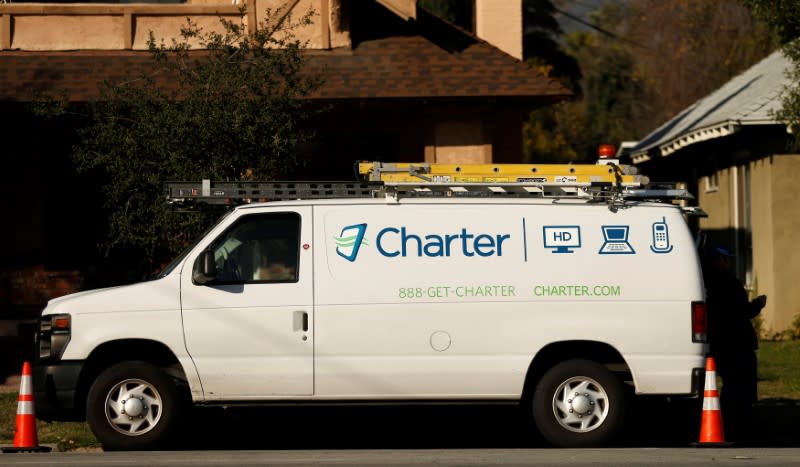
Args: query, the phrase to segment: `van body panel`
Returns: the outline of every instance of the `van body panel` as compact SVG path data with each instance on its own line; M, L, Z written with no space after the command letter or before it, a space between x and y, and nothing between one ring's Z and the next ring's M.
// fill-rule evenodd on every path
M160 279L129 285L82 292L51 300L43 314L69 314L71 330L70 340L61 357L63 361L85 361L98 348L104 344L116 341L136 339L158 342L165 345L175 356L181 365L193 398L202 398L202 389L198 373L185 347L180 304L180 275L172 274Z
M427 199L385 205L315 205L315 296L317 329L315 361L316 397L444 397L495 398L520 397L529 364L538 351L549 343L579 340L604 342L618 350L624 357L635 356L637 364L629 364L639 393L662 393L665 389L691 392L691 368L702 366L703 345L691 342L691 302L704 299L695 246L679 210L673 206L644 205L612 212L603 204L536 202L520 203L438 202ZM639 364L659 356L663 356L655 369Z
M86 359L96 347L106 342L124 339L145 339L161 342L175 352L176 356L187 356L184 350L180 310L179 281L178 276L169 276L161 279L124 286L97 290L63 297L56 302L51 302L46 310L47 314L70 313L71 334L69 343L61 357L66 360L79 360Z

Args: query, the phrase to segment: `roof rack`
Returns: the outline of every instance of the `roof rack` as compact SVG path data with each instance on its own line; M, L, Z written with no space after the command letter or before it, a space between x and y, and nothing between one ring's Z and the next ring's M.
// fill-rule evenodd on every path
M215 206L228 207L257 202L310 199L353 198L372 198L382 187L382 183L339 181L256 181L212 182L208 178L199 182L187 181L172 181L164 183L168 203L178 210L196 210Z
M188 211L212 207L227 207L256 202L307 199L358 198L386 198L392 200L411 197L504 197L573 198L607 202L613 211L627 199L668 201L694 198L687 191L671 185L650 187L648 178L637 173L635 167L611 164L605 165L505 164L447 164L363 162L358 164L358 172L366 180L362 182L342 181L259 181L213 182L206 180L198 182L166 182L165 187L168 202L177 210Z

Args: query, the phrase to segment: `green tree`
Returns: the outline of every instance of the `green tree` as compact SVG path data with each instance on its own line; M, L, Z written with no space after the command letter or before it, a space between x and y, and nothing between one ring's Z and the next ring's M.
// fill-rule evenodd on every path
M593 14L592 22L598 25L596 31L577 31L563 38L563 51L579 64L579 71L572 88L576 94L574 99L561 105L537 110L532 113L526 126L525 153L526 160L533 162L561 163L570 162L586 163L596 161L598 144L613 143L626 139L628 123L633 115L639 113L643 84L635 71L635 65L626 45L609 39L606 31L612 29L624 16L623 5L612 3ZM544 123L545 134L538 134L531 130Z
M297 166L296 147L311 136L303 127L309 113L300 101L320 84L320 78L303 72L303 44L292 32L311 23L313 12L294 20L279 10L267 10L265 19L256 31L247 31L243 9L239 21L221 20L221 32L207 31L188 21L181 31L181 37L169 43L157 42L151 33L149 44L155 71L129 78L122 82L105 84L100 98L88 107L88 123L80 132L80 142L74 149L74 161L79 172L94 174L102 179L108 218L107 239L102 246L108 254L120 248L140 252L142 270L151 270L184 247L194 234L210 221L210 215L187 215L172 213L163 196L163 182L170 180L213 180L272 179L283 177ZM199 51L192 50L190 43L199 44Z
M775 46L774 36L764 23L756 21L740 0L631 0L626 2L607 1L584 22L591 27L586 31L573 33L564 38L564 50L577 60L582 74L577 89L576 99L560 106L536 111L526 127L526 158L533 162L548 161L595 161L598 144L640 139L677 114L771 52ZM543 113L550 126L540 125L550 134L538 135L530 131L534 121L540 124Z
M460 0L418 0L419 6L435 15L468 31L472 30L473 26L473 2Z
M619 38L626 39L638 73L646 83L649 109L645 119L634 123L641 126L633 127L632 139L641 138L691 104L712 92L736 75L762 59L776 48L773 32L762 22L756 20L740 0L636 0L629 3L613 29Z
M526 62L546 76L553 77L575 93L575 99L579 99L581 94L580 82L581 70L575 57L563 48L563 32L555 17L557 10L551 0L524 0L523 5L523 56ZM583 116L573 111L575 102L570 102L537 109L529 114L523 128L523 161L539 163L561 163L579 160L577 139L582 136L574 129L583 127Z
M800 148L800 84L800 32L800 0L744 0L746 4L754 14L769 24L777 33L782 44L782 51L794 66L786 73L793 84L784 89L781 108L773 114L776 120L786 122L795 136L795 146Z
M551 0L523 0L523 59L547 75L560 79L565 85L574 91L578 91L578 81L581 75L581 71L575 58L564 50L559 41L564 33L555 17L557 10Z
M768 24L776 31L782 43L788 43L800 36L800 1L796 0L743 0L744 4L751 10L753 14Z

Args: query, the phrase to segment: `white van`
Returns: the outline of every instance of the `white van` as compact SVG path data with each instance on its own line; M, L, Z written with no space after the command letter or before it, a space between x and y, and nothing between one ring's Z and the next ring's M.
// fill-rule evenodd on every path
M38 417L48 420L86 419L106 449L148 449L164 443L180 421L183 397L197 404L332 402L511 402L530 412L543 436L556 446L607 445L619 431L624 418L626 389L641 395L695 395L703 373L705 329L704 289L695 245L679 206L657 202L625 201L614 211L605 203L582 199L409 198L405 199L337 199L246 204L231 211L155 280L127 286L84 292L52 300L44 310L38 340L40 354L34 373Z

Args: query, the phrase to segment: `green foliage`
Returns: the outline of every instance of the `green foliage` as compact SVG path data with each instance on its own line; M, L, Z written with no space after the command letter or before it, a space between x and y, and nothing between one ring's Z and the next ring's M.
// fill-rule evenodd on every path
M619 32L636 44L630 48L640 71L647 81L651 114L657 121L649 125L648 132L676 115L686 107L717 89L730 79L765 57L778 46L774 35L764 23L757 21L739 0L640 0L631 4L625 16L629 19ZM645 135L637 133L637 138Z
M795 136L795 146L800 148L800 87L797 83L800 79L800 0L744 0L744 2L756 16L760 18L776 31L783 46L783 52L793 63L793 68L786 73L793 84L785 89L782 98L782 107L772 115L775 119L786 123Z
M575 100L551 110L538 110L530 116L525 129L525 158L532 162L593 162L599 144L641 139L686 108L771 52L776 46L775 37L765 25L755 20L739 0L631 0L627 2L608 1L586 21L594 26L587 31L573 33L563 38L564 50L578 62L580 71L578 85L572 86L568 80L561 80L578 92ZM547 70L537 63L539 70Z
M795 148L800 147L800 86L797 85L800 81L800 39L796 39L785 44L782 49L784 53L793 64L792 68L787 71L787 76L793 84L784 88L782 96L782 104L780 109L773 113L773 117L778 121L785 122L795 136Z
M800 1L796 0L743 0L744 4L753 12L753 14L771 26L778 35L782 43L789 42L800 36Z
M758 390L760 398L800 399L800 368L797 364L800 359L800 341L796 340L785 341L761 342L758 349L759 375L759 385Z
M555 17L556 10L551 0L524 0L523 5L523 56L526 62L544 75L558 79L562 84L579 95L581 72L575 57L565 51L559 40L563 33ZM576 130L583 127L583 115L576 113L574 103L536 109L530 113L523 129L523 160L532 163L562 163L579 161L580 145L575 143L584 137Z
M800 314L797 314L793 320L790 326L786 331L787 337L793 340L797 340L800 339Z
M546 74L559 79L570 89L577 92L581 71L575 58L563 50L559 40L563 33L555 17L556 9L551 0L523 0L523 56L524 60Z
M419 0L418 5L433 14L466 30L471 30L472 26L473 6L471 1L455 0Z
M615 143L630 138L631 122L645 112L647 97L644 91L646 84L636 71L633 57L625 43L609 42L606 36L592 32L576 32L565 38L565 50L578 61L583 72L576 89L579 93L576 99L561 106L554 107L551 112L542 108L532 113L526 126L525 157L532 162L566 162L589 163L596 161L598 144ZM619 5L613 4L594 15L595 22L609 28L620 20L623 11ZM536 134L537 125L547 130L545 134ZM538 145L528 145L529 140L540 141Z
M576 138L581 138L581 135L569 132L571 128L582 127L582 122L574 122L564 121L573 118L581 118L581 115L571 111L575 104L563 103L550 107L540 108L530 113L528 120L523 127L523 147L524 161L530 163L557 163L578 162L578 155L574 149Z
M109 216L108 236L104 246L107 253L117 249L140 251L146 268L158 265L183 248L193 235L209 222L208 217L171 213L163 197L163 182L170 180L212 180L274 179L283 177L297 166L296 147L311 136L302 127L309 115L300 101L320 84L320 78L302 73L303 45L293 34L295 28L311 24L312 11L297 20L285 16L281 10L267 10L265 20L255 32L246 30L243 9L239 21L221 20L221 32L206 31L189 21L181 30L181 37L168 44L156 41L151 32L149 44L156 71L115 83L105 83L102 96L88 108L89 125L80 131L81 143L74 149L74 160L79 172L91 173L104 180L103 192ZM198 44L202 50L194 51L190 44Z

